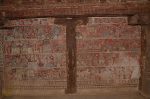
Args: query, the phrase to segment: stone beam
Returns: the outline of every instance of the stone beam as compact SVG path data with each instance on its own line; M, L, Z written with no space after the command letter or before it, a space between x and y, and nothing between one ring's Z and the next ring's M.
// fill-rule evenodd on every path
M150 12L150 2L143 3L129 2L127 3L80 3L62 4L36 5L20 5L22 6L16 5L18 6L12 5L6 5L0 6L0 12L5 12L6 14L6 18L13 19L31 18L49 17L72 17L85 16L89 17L90 16L123 16L139 14L146 14Z

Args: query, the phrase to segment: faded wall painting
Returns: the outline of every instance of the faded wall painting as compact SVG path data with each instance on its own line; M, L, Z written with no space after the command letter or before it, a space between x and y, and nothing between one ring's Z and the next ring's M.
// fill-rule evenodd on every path
M3 36L4 41L0 41L1 44L3 49L3 55L1 54L2 59L3 57L3 67L4 71L3 75L4 79L4 84L3 93L6 94L34 94L34 90L39 91L41 94L47 92L49 95L49 92L43 90L50 90L61 89L65 90L67 84L66 47L66 26L54 24L54 18L36 18L34 19L30 19L12 20L7 24L14 27L14 29L8 30L2 30L0 31ZM76 27L77 37L76 35L77 43L77 88L92 88L127 87L132 87L137 88L139 82L140 72L140 65L141 43L141 26L132 26L128 25L126 17L90 17L88 23L85 25L79 25Z
M141 30L140 26L132 26L128 25L127 18L125 17L90 17L87 25L81 25L76 28L77 34L78 32L77 41L77 78L78 88L97 88L128 87L137 87L140 75L140 67L141 39Z
M65 32L66 30L64 26L56 25L54 23L54 19L50 18L45 18L41 19L30 19L14 20L9 22L9 25L14 27L14 29L7 31L3 31L4 37L4 45L3 43L4 51L4 93L12 93L19 89L22 90L32 90L40 90L59 89L64 89L66 86L66 48L65 39L66 41Z

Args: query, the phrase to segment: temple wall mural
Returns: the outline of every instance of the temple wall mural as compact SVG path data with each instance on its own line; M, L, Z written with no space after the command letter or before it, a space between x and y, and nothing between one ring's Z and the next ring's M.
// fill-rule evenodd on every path
M140 75L140 64L141 42L141 30L140 26L129 26L126 17L90 17L87 25L81 25L76 28L78 36L77 37L77 65L78 73L77 71L78 79L77 77L78 83L78 88L90 88L121 87L138 87L138 83Z
M6 31L2 31L4 35L3 47L4 47L4 79L4 94L20 94L16 91L20 89L23 90L38 90L59 89L64 89L66 86L66 58L65 52L66 54L65 33L65 27L63 26L55 25L54 23L54 19L50 18L48 19L44 18L46 19L26 19L10 21L9 25L16 27L12 30Z
M1 57L3 60L3 66L1 65L4 71L3 75L4 79L3 93L7 95L15 94L34 94L34 91L40 90L39 94L49 94L48 91L44 91L44 90L65 89L67 85L66 58L66 27L62 25L54 24L54 18L34 18L36 19L31 19L11 20L8 24L14 27L14 29L8 30L1 30L0 33L3 37L3 41L1 41L1 51L3 47L3 56L1 53ZM126 17L89 17L88 23L85 25L79 25L76 27L77 37L76 35L77 43L77 89L90 88L98 88L129 87L138 88L140 73L141 38L141 26L129 26Z

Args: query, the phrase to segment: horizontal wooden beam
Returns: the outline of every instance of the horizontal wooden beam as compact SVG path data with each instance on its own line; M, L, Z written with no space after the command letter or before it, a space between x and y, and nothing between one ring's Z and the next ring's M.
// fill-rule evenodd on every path
M70 17L87 16L121 16L139 14L149 14L150 10L150 2L143 3L129 2L131 3L127 2L129 3L87 3L63 4L56 4L38 5L20 5L22 6L16 5L18 6L12 5L6 5L0 6L0 12L5 12L5 17L9 19L14 19L31 18L49 17Z

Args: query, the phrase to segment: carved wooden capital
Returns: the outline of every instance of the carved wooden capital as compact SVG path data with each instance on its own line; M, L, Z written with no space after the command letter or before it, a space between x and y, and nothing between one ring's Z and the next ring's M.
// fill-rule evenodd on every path
M3 26L5 21L5 12L0 12L0 26Z
M130 16L128 17L128 21L129 25L150 25L150 14L141 15L139 14L135 14L137 15Z

